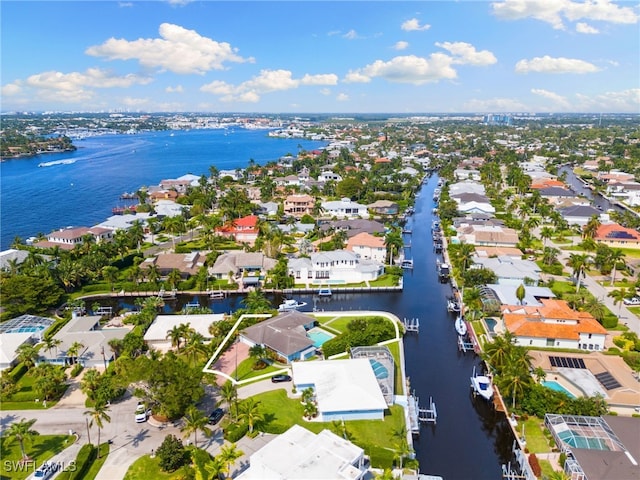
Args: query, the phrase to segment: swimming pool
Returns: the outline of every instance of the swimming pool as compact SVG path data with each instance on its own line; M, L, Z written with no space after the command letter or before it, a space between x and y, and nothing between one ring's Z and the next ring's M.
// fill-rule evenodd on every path
M491 333L495 333L495 327L497 324L497 320L491 317L488 317L484 319L484 320L487 326L487 327Z
M372 367L375 375L377 379L381 379L388 378L389 374L389 373L386 367L381 363L375 360L371 359L370 360Z
M312 340L316 348L319 348L327 341L334 337L333 336L320 329L312 329L307 332L307 336Z
M565 388L559 383L555 381L544 381L543 380L542 385L553 390L565 393L567 395L571 398L575 398L577 397Z

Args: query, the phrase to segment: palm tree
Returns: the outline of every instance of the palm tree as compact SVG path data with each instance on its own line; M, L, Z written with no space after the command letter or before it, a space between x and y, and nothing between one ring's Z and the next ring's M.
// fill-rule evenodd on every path
M249 427L249 434L253 434L253 429L255 424L260 422L264 420L264 416L260 411L260 401L255 401L252 397L248 397L241 405L239 418L246 421Z
M34 436L38 435L39 433L31 428L36 423L36 419L27 420L24 417L21 421L12 423L6 432L6 436L11 440L17 440L19 444L23 460L28 459L25 449L24 444L30 442Z
M388 264L393 266L393 261L395 254L403 246L403 242L401 234L397 229L392 229L385 237L385 245L387 249L389 256L389 260Z
M62 341L53 337L44 337L43 340L45 351L46 349L49 354L51 354L51 350L56 349L57 352L57 347L61 345Z
M504 392L505 396L512 396L512 409L515 409L516 401L518 397L522 396L527 386L531 385L532 379L527 368L527 370L520 369L515 365L509 365L501 374L499 378L498 376L501 386L501 390Z
M543 246L546 247L546 242L551 238L553 233L553 229L549 226L545 226L541 228L540 233L540 238L541 238L543 242Z
M207 427L208 419L204 413L192 405L188 408L184 417L184 423L180 430L183 432L186 439L192 432L194 435L194 446L197 446L197 434L198 430L203 432L206 436L210 436L212 432L210 428Z
M220 451L219 455L220 459L225 465L225 471L227 475L227 478L231 478L231 468L235 461L245 453L239 450L234 442L223 446Z
M256 289L249 292L244 299L241 300L241 304L245 307L248 313L262 313L267 312L273 308L269 300L265 297L264 293L260 290Z
M463 243L458 246L457 250L456 255L460 263L462 272L465 272L472 262L473 255L475 251L475 245L467 243Z
M408 433L405 425L404 424L397 429L393 431L393 437L398 440L399 444L398 452L399 466L402 471L404 457L405 457L412 452L408 442L407 437Z
M75 341L68 347L67 352L67 357L71 359L73 365L77 362L77 358L80 352L80 351L84 346L83 344L77 341Z
M98 430L98 439L97 443L98 453L98 458L100 458L100 434L103 427L103 421L110 422L111 419L108 413L109 409L105 403L99 402L94 405L92 409L84 412L84 414L90 417L89 427L93 426L94 422Z
M237 403L238 397L237 388L235 384L230 381L226 381L222 386L220 390L220 394L221 398L228 406L230 411L232 410L232 405L236 406L235 410L234 419L237 420L238 412Z
M166 338L171 340L171 346L177 348L178 352L180 350L182 335L182 329L178 325L174 325L172 329L167 332Z
M585 271L588 266L593 262L590 256L585 254L570 254L570 258L567 264L572 270L573 275L576 279L576 292L580 291L581 282L581 278L585 275Z
M256 344L249 348L249 356L255 360L256 362L260 362L261 361L267 357L268 352L265 346L260 344Z
M613 298L614 305L618 305L618 316L620 316L621 311L621 307L625 298L627 298L628 294L626 288L623 288L610 291L607 296Z
M508 330L502 335L497 335L492 342L485 345L484 349L483 358L494 368L499 369L503 367L507 362L512 353L515 346L515 340L513 335Z
M600 299L590 296L582 306L582 310L589 313L597 320L601 322L606 314L606 308L603 304Z
M90 400L95 400L95 394L101 383L100 379L101 375L95 368L87 370L83 376L81 383L81 389L87 396Z
M204 342L205 338L202 334L194 330L189 330L186 335L185 340L185 344L183 352L189 360L191 365L194 365L199 361L197 360L207 354L207 347Z
M583 227L582 231L582 235L584 239L594 239L597 232L601 225L597 215L593 215L584 227Z
M612 264L612 269L611 280L610 285L613 286L615 281L616 274L616 270L618 262L624 262L625 256L626 256L623 250L618 248L610 249L609 256L609 260Z
M38 350L32 345L28 343L24 343L18 347L16 351L17 355L17 360L25 365L29 369L35 366L37 360L39 356Z

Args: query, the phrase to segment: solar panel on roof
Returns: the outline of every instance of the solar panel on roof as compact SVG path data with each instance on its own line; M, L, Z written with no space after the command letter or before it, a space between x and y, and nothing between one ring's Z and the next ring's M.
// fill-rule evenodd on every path
M602 372L595 375L599 382L608 390L621 387L621 384L608 372Z
M584 362L582 358L568 357L549 356L550 363L554 367L559 367L581 369L585 369L586 367Z

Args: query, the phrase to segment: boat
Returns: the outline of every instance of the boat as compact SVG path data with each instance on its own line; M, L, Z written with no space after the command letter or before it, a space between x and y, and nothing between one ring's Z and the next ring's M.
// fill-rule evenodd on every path
M330 288L328 287L321 287L318 291L318 295L321 296L331 296L332 294L332 292Z
M406 269L413 269L413 260L409 259L404 259L401 264L401 268Z
M486 400L491 400L494 394L494 391L490 377L485 375L478 375L476 372L476 367L474 366L473 374L470 378L471 382L471 387L473 390L474 396L479 395Z
M305 302L298 302L297 300L293 299L285 299L284 302L279 305L278 310L278 311L283 312L298 310L298 309L307 305L307 303Z
M455 299L450 297L447 301L447 311L456 313L460 312L460 305Z
M458 315L455 321L455 328L459 336L465 336L467 333L467 325L464 319L461 315Z
M61 165L72 164L76 162L76 159L63 159L65 160L61 160L46 162L42 162L38 164L38 167L48 167L52 166Z

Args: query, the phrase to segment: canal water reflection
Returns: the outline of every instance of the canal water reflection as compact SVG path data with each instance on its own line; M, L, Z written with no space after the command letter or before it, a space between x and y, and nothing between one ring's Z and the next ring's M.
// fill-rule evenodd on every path
M407 256L414 259L414 269L405 271L403 292L335 294L325 298L314 295L295 295L296 299L305 301L310 311L314 306L319 310L382 310L392 312L400 318L419 318L421 332L405 334L404 343L406 371L410 379L411 387L423 407L427 406L431 397L435 403L438 415L436 425L422 425L420 437L414 444L422 473L442 476L445 480L484 479L501 479L501 465L511 461L512 433L503 413L496 413L491 405L471 395L470 380L474 366L480 366L480 360L472 353L463 354L458 351L453 315L446 311L446 298L452 294L451 285L439 283L435 260L442 257L434 253L431 232L433 210L432 197L438 179L434 176L424 183L416 202L415 211L407 226L412 230ZM233 295L221 300L190 296L165 304L166 313L180 310L186 302L210 306L215 313L231 312L241 307L242 296ZM281 302L279 298L272 298L274 306ZM126 303L120 303L119 308L127 307Z

